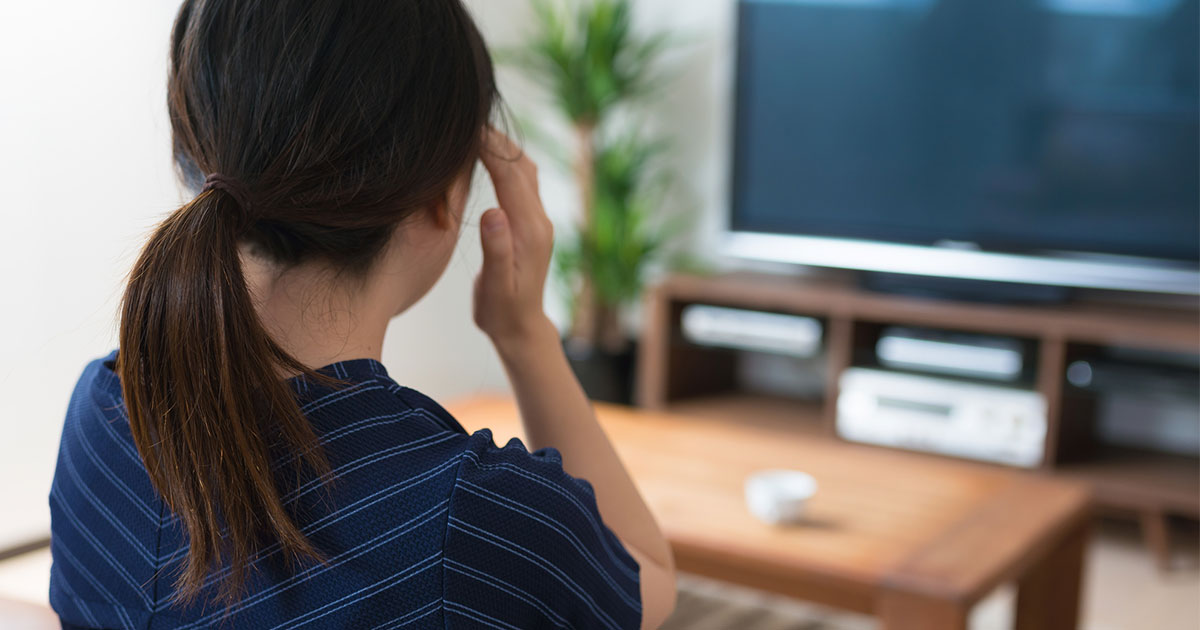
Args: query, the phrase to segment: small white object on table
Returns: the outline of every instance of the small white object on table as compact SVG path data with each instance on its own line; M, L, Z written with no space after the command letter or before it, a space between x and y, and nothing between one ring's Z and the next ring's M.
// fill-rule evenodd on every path
M791 470L778 469L762 471L751 476L745 481L745 497L747 506L751 513L761 520L771 524L793 524L803 522L805 504L817 491L818 485L815 479L807 473Z

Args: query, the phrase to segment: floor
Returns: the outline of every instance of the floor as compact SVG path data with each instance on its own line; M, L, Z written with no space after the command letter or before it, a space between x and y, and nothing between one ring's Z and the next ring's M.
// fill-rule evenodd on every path
M1200 630L1200 545L1193 524L1178 533L1172 570L1164 573L1157 570L1141 544L1136 528L1120 521L1100 523L1088 553L1084 606L1084 630ZM713 630L733 628L740 630L870 630L877 627L871 618L838 612L690 576L680 577L680 601L675 615L662 630ZM0 562L0 596L45 603L50 560L48 551L43 550ZM1012 590L1003 589L979 605L972 617L971 630L1003 630L1011 627Z

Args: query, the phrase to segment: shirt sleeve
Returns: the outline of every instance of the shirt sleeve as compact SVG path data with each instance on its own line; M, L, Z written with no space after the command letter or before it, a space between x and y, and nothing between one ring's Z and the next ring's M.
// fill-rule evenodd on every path
M591 484L566 474L558 451L547 448L531 453L515 438L502 448L495 447L489 430L473 433L464 452L451 499L444 550L444 602L447 628L638 628L642 617L637 563L601 519Z

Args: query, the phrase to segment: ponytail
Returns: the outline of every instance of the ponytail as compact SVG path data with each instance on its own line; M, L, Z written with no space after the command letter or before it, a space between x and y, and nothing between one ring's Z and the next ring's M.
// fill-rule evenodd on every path
M171 152L185 181L193 183L208 175L203 192L160 224L137 260L122 302L117 365L134 440L155 488L185 527L190 549L175 584L177 602L218 598L232 604L242 593L251 559L264 547L277 545L288 563L321 557L297 525L297 510L283 499L303 481L328 478L329 464L285 377L294 373L336 387L338 382L307 369L273 341L258 316L240 264L239 242L285 270L309 263L348 278L364 278L395 236L397 227L444 196L475 161L498 96L486 44L460 0L421 2L313 2L309 0L182 0L171 32L166 101L172 132ZM250 196L237 180L254 185Z
M164 221L156 230L136 261L122 302L117 365L133 439L156 489L185 526L191 548L174 586L181 602L196 598L209 571L228 561L231 570L217 587L216 598L232 604L241 595L250 558L261 545L278 543L288 561L320 557L285 507L278 481L283 475L324 474L329 468L314 432L284 379L286 373L312 373L271 339L257 315L243 274L238 248L239 235L247 225L248 204L228 187L220 185L207 189ZM276 471L272 467L278 447L298 454L292 469Z

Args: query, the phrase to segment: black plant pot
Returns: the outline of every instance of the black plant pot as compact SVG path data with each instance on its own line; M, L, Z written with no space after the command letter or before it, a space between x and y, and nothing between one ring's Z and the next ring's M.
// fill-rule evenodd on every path
M613 353L587 344L573 343L569 340L564 340L564 347L569 362L588 397L593 400L628 405L633 404L633 390L636 350L635 344L631 341L622 352Z

